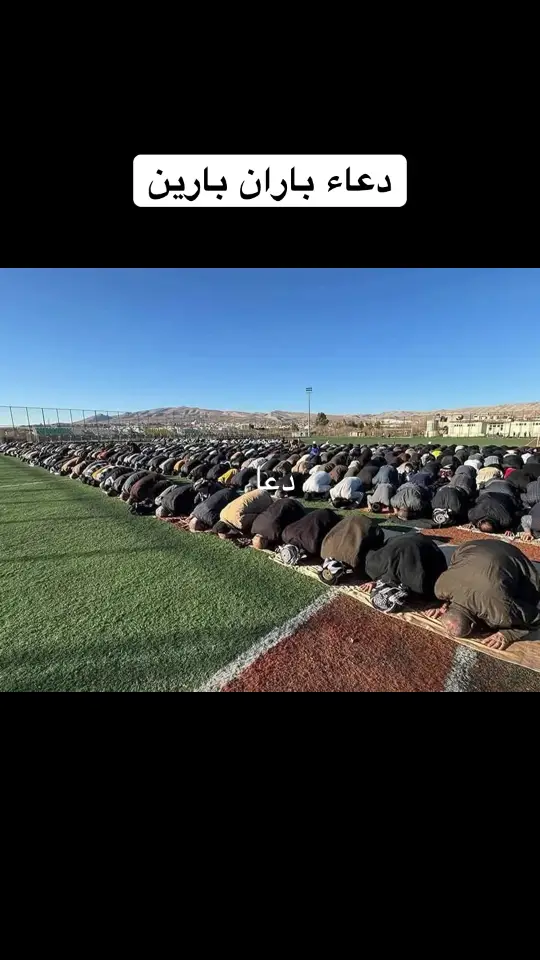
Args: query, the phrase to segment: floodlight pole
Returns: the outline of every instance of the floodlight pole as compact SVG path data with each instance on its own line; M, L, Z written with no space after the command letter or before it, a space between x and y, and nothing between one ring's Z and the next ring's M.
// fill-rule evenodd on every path
M310 404L312 389L311 387L307 387L306 390L307 395L308 399L308 438L310 435Z

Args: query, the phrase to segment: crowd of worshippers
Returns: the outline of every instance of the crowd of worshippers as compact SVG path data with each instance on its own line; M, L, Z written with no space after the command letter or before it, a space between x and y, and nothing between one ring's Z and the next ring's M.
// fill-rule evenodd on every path
M323 563L318 568L320 579L331 587L350 574L359 576L375 607L383 612L396 612L408 605L423 604L423 612L438 621L454 637L474 636L491 648L502 649L540 628L540 570L513 543L497 538L474 539L457 547L450 560L434 539L413 531L402 533L355 509L339 515L332 507L370 506L372 512L386 512L402 519L429 516L439 526L468 519L486 533L521 528L525 537L539 537L540 459L537 451L466 447L377 447L268 441L214 442L201 441L140 444L13 443L0 444L0 452L57 474L101 488L107 495L125 500L133 514L153 514L161 519L184 518L186 529L194 534L213 533L223 539L242 540L256 548L275 550L283 564L295 565L305 560ZM314 508L299 501L328 498L329 505Z
M389 514L404 522L423 519L439 527L468 524L487 534L519 533L523 539L540 539L540 450L529 448L418 445L413 446L311 444L300 441L169 441L142 444L132 443L93 444L12 442L0 446L0 452L18 456L33 465L101 487L110 496L120 496L136 513L154 513L161 517L186 516L192 494L197 503L219 493L215 502L226 506L240 494L252 492L263 484L274 498L290 497L316 501L327 500L335 507L344 509L367 508L373 513ZM201 516L193 516L193 529L207 522ZM185 479L190 486L177 487L176 479Z

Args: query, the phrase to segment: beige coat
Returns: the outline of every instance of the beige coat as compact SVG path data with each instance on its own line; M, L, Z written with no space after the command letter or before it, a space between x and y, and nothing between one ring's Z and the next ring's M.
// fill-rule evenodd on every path
M274 502L269 493L262 489L255 489L257 490L249 491L225 506L220 514L220 520L225 522L245 535L249 536L253 522L256 516L264 511Z

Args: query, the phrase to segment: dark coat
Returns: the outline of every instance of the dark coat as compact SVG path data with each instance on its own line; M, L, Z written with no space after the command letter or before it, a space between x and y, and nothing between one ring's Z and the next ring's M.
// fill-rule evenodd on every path
M468 520L476 526L483 520L490 520L495 525L495 532L509 530L514 526L517 520L516 503L512 497L504 494L482 492L477 502L468 512Z
M177 484L166 490L161 500L161 504L171 516L188 516L192 510L196 494L192 484Z
M278 487L284 491L283 494L286 497L303 497L303 485L306 479L305 475L297 472L294 472L290 474L285 474L277 480ZM290 487L292 482L294 485L294 490L287 491L285 488Z
M134 502L141 502L147 499L153 499L170 485L169 481L164 479L161 475L154 473L148 473L136 482L130 489L130 499Z
M372 482L374 487L380 483L388 483L395 487L399 486L399 476L395 467L391 464L387 464L380 467L378 471L373 478Z
M206 479L213 480L218 480L230 467L228 462L219 461L216 465L212 466L206 473Z
M289 525L302 518L305 514L304 509L300 503L291 497L277 500L254 520L251 530L251 536L259 535L265 538L271 543L280 543L283 530Z
M531 521L531 525L530 529L536 537L540 537L540 501L534 505L530 512Z
M518 469L509 474L507 482L520 493L525 493L528 485L532 479L529 473L524 469Z
M279 464L280 460L280 456L274 456L269 459L265 461L262 465L261 469L265 471L265 472L269 472L273 470Z
M526 491L522 496L522 501L528 506L532 507L540 501L540 479L529 482Z
M190 516L195 517L204 523L209 527L213 527L219 519L221 511L224 507L238 496L238 491L230 487L226 487L219 490L193 508Z
M251 478L255 476L257 472L255 468L248 467L239 470L231 479L229 483L231 487L243 490Z
M429 489L426 487L421 487L409 481L400 486L391 500L391 505L397 509L406 509L410 511L412 515L420 515L425 508L429 501Z
M432 486L436 478L433 472L425 470L423 470L410 476L409 481L419 487L428 488Z
M362 467L358 474L359 479L361 480L365 490L371 490L373 483L373 477L379 472L379 465L368 463Z
M462 466L456 472L450 481L450 487L458 489L471 500L475 497L477 491L476 478L474 468Z
M540 591L540 574L530 560L514 545L498 539L483 539L460 544L453 554L447 571L442 573L435 586L435 594L440 600L449 601L467 612L494 630L532 625L539 615Z
M329 509L317 509L312 511L299 520L290 524L283 530L282 539L284 543L295 545L309 555L319 556L322 543L327 533L340 522L340 516Z
M342 480L347 472L347 467L343 464L338 464L331 470L329 474L333 482L336 484Z
M386 584L398 586L401 584L415 594L429 598L433 597L435 584L438 578L446 569L446 562L443 552L431 538L418 534L407 535L393 538L381 548L369 552L366 557L365 566L366 572L371 581L381 580Z
M131 492L132 489L137 482L148 474L148 471L144 470L137 470L127 476L123 482L121 486L122 492Z
M454 487L450 484L446 484L438 489L433 498L431 505L433 511L440 510L449 511L450 515L445 525L451 525L465 521L467 514L467 507L468 497L466 492L458 487Z
M207 477L209 472L216 468L210 468L208 462L204 462L201 464L199 464L189 471L188 475L189 479L195 482L199 480Z
M354 569L363 569L365 555L369 549L376 549L384 544L384 534L378 525L361 514L351 513L340 521L325 537L321 547L321 556L326 559L331 558L337 560Z
M203 462L200 457L191 457L184 463L180 471L182 476L188 476L189 473Z

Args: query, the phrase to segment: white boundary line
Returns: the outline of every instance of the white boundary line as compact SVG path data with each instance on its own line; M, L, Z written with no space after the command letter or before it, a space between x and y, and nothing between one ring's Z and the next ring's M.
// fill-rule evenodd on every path
M218 692L258 659L282 641L292 635L316 613L340 594L333 588L328 588L325 592L293 618L288 621L281 626L275 628L224 667L219 670L195 692Z

